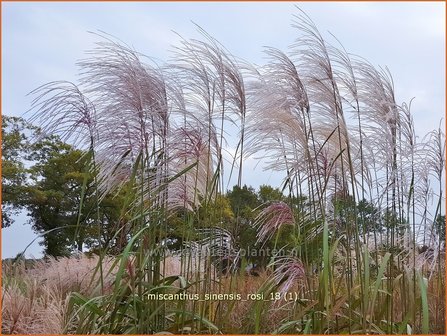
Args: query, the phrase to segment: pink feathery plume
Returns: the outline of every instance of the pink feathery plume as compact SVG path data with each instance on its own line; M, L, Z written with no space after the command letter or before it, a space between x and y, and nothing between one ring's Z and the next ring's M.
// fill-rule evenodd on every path
M42 129L45 134L59 134L64 141L70 141L77 145L92 146L91 142L96 140L97 136L96 127L96 112L95 107L91 101L84 94L77 85L67 81L55 81L43 85L29 93L34 96L31 109L34 113L30 120L31 122L38 121Z
M191 211L198 206L200 201L206 194L208 181L208 177L212 174L214 162L210 158L212 154L209 147L216 147L216 142L214 138L208 140L208 136L207 131L201 128L199 124L196 128L180 128L172 132L168 149L170 154L169 161L169 174L173 176L195 163L195 167L187 171L180 177L172 181L168 187L168 204L170 208L184 208Z
M302 262L298 259L293 257L285 257L278 260L275 264L276 268L273 274L273 279L276 284L280 286L278 291L284 293L288 291L296 282L304 277L305 273L304 267Z
M258 228L257 233L257 242L264 242L268 240L279 230L282 225L294 225L294 218L292 210L286 203L280 201L278 202L274 202L262 210L256 218L254 224L254 226Z

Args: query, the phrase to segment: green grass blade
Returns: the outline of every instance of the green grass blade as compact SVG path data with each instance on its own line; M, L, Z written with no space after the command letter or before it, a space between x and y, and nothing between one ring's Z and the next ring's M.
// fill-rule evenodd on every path
M380 285L381 285L382 280L387 264L391 255L388 251L383 258L379 268L377 278L375 282L373 290L371 294L370 307L370 314L372 317L372 312Z
M427 290L427 286L424 279L421 274L422 273L418 272L418 280L421 293L422 307L422 333L425 334L429 334L429 311L428 307Z

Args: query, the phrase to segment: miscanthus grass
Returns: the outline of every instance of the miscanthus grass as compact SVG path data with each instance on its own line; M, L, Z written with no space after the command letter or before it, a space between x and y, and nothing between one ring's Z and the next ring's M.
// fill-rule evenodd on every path
M445 333L445 237L440 237L435 225L444 213L445 136L440 128L421 140L416 136L410 103L398 103L390 71L349 52L332 36L323 36L307 14L298 10L293 22L295 39L289 51L266 48L267 64L257 67L232 55L225 47L198 27L202 40L181 39L166 64L155 64L151 59L107 35L98 35L99 43L78 63L81 79L77 84L60 81L44 85L34 91L33 118L48 133L60 134L66 141L88 150L96 177L98 205L106 194L124 191L126 199L121 210L123 221L116 223L114 239L100 248L99 259L91 273L90 291L78 284L55 301L60 318L56 327L49 326L45 332L132 334L170 333L259 333L368 334ZM228 185L228 176L235 174L240 188L244 180L244 158L263 158L265 168L284 176L282 191L288 197L267 203L256 209L251 221L243 221L243 209L238 207L229 225L223 225L226 214L218 204ZM4 270L3 332L33 332L25 327L35 304L42 304L31 282ZM255 230L254 247L274 246L277 250L255 276L243 270L249 262L242 252L240 237L245 230ZM258 295L266 300L152 300L153 293L224 294ZM177 247L169 248L174 223L182 223L176 227Z

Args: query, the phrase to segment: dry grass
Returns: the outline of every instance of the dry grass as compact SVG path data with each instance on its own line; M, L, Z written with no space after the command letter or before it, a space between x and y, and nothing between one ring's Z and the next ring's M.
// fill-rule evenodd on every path
M97 278L94 274L99 258L83 256L79 258L61 258L36 261L30 266L20 262L13 266L8 262L3 265L3 299L2 313L3 317L2 334L15 334L62 333L68 320L67 311L70 293L77 292L89 297L98 296ZM263 293L265 300L270 300L270 295L266 285L272 278L272 271L265 271L256 276L249 276L242 272L228 276L216 277L206 285L201 281L189 288L188 293L238 293L242 299L232 300L215 300L204 304L204 316L218 325L219 329L227 333L253 333L256 323L255 318L256 306L260 301L248 298L250 294ZM301 316L301 308L292 302L276 301L262 302L263 315L260 333L272 333L286 322ZM444 292L438 281L433 281L439 276L436 272L428 283L429 312L434 332L442 332L445 318ZM167 257L164 263L165 276L179 275L183 273L180 259L175 257ZM344 315L343 304L349 304L344 289L340 289L339 305L334 306L331 313L335 319ZM403 320L402 312L398 309L400 300L409 300L409 295L403 295L397 288L393 295L395 302L395 316L397 320ZM297 293L301 299L306 296L303 292L309 289L299 278L289 287L288 292ZM105 290L110 291L113 284L114 271L105 278ZM109 258L104 261L104 272L107 273L110 269L113 259ZM200 311L200 302L189 301L185 304L193 310L195 305ZM315 287L319 280L317 274L313 280ZM418 323L412 326L415 332L420 328ZM306 307L312 302L305 302Z
M2 333L7 334L37 334L46 333L55 334L62 333L68 320L67 311L70 293L77 292L90 297L98 294L99 288L95 287L98 281L91 281L98 263L98 258L83 256L79 258L67 258L40 260L35 262L30 266L20 262L14 266L9 263L3 264L3 297L2 314L3 318ZM221 329L230 332L248 332L253 329L254 318L251 312L256 301L247 299L248 295L261 292L263 286L272 276L267 272L263 272L257 277L241 274L214 279L206 289L206 293L239 293L243 300L216 301L209 306L214 309L206 314L214 320L225 315L227 319L220 319L223 323ZM273 302L268 307L271 312L270 319L263 324L264 332L273 331L287 316L287 310ZM168 257L163 264L162 269L165 276L180 275L182 266L180 259L175 257ZM106 291L110 290L113 283L113 272L105 279ZM192 293L201 293L204 289L201 282L188 290ZM106 274L110 268L112 259L106 259L103 269ZM203 265L197 269L204 272ZM211 273L216 274L214 268Z
M226 333L245 334L252 334L255 329L255 315L254 317L255 306L262 303L264 309L268 317L262 320L261 333L271 333L289 319L292 313L292 302L286 302L282 300L274 300L266 302L271 299L269 292L266 289L266 284L272 280L272 275L270 271L263 271L257 276L249 276L241 273L234 276L221 279L221 289L215 292L228 293L237 293L241 295L242 300L228 301L221 301L223 318L227 312L228 314L225 319L220 320L224 322L221 329ZM295 281L293 285L288 289L288 293L299 293L303 287L301 281ZM264 301L259 301L253 297L249 298L250 294L261 294L262 292ZM274 289L273 293L277 292Z
M99 281L98 260L97 256L90 257L83 255L79 257L63 258L56 259L52 258L43 259L31 263L22 261L13 264L8 262L3 264L2 325L2 334L37 334L42 333L59 334L63 332L67 319L67 309L70 293L75 292L90 297L100 294ZM164 277L182 274L182 261L176 255L167 258L161 264L161 272ZM113 287L115 269L110 272L113 260L107 257L103 262L104 284L104 292L109 293ZM192 261L189 268L194 270L190 275L205 273L205 265ZM216 274L213 268L211 273Z
M36 261L31 267L23 262L19 262L13 265L9 263L3 266L2 321L2 333L13 334L24 334L47 333L57 334L62 332L66 319L66 308L70 292L79 292L86 295L92 295L98 290L96 287L97 281L92 281L99 275L94 276L94 271L98 263L98 258L82 256L78 258L62 258L56 259L52 258ZM111 265L111 260L107 258L104 262L104 269L106 273ZM112 286L112 274L106 277L106 288Z
M160 272L163 277L173 276L182 274L183 275L190 280L198 276L202 278L209 272L214 279L217 271L214 266L207 260L199 260L198 258L190 257L182 257L178 255L171 255L173 256L168 256L161 262L160 267Z

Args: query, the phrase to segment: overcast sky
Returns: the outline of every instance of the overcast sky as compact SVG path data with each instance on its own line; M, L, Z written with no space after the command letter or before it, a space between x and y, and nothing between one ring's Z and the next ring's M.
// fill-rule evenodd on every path
M201 3L123 3L79 3L2 3L2 114L21 116L30 106L30 98L25 95L41 84L55 80L77 80L76 61L84 57L84 52L92 47L98 38L87 32L104 31L120 39L146 55L159 59L161 63L169 59L171 46L176 44L179 38L174 31L186 38L200 38L192 21L198 24L223 44L235 55L256 64L264 64L262 51L264 46L272 46L286 51L288 47L297 37L297 31L291 27L292 15L297 12L292 2L272 3ZM417 134L421 136L438 126L445 113L445 2L351 3L295 3L310 16L323 34L330 32L338 38L349 52L362 56L375 65L387 66L393 75L398 104L416 97L412 105ZM28 225L24 225L27 218L20 216L12 227L2 230L2 258L13 257L25 247L35 236ZM254 168L254 161L244 167L245 183L256 186L262 183L277 184L281 178L268 173L261 174L262 167ZM41 248L36 242L29 249L27 255L40 256Z

